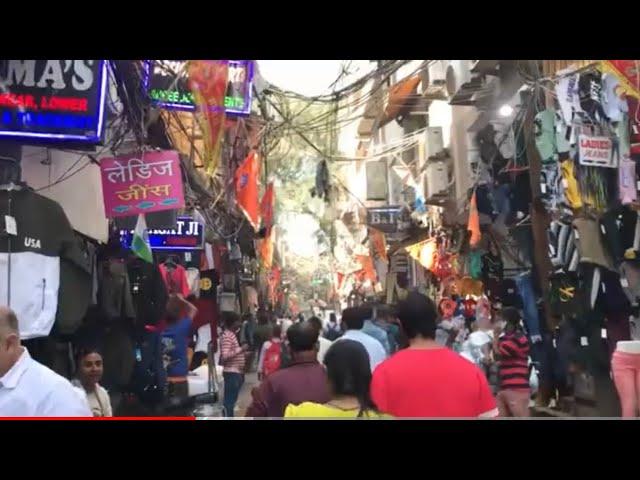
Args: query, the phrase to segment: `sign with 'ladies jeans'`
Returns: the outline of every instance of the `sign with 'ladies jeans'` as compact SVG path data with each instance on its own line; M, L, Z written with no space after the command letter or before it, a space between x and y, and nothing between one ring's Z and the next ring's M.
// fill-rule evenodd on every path
M103 158L100 162L105 213L108 218L127 216L166 210L172 210L184 207L184 198L179 157L176 151L161 151L159 152L144 152L112 158Z

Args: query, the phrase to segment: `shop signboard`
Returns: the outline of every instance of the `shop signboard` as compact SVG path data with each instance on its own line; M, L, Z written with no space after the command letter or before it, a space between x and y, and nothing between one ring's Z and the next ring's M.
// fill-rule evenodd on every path
M144 64L144 87L153 103L161 108L191 111L195 109L195 104L193 95L188 86L188 75L186 66L187 60L146 60ZM225 110L228 115L249 115L251 108L253 69L253 62L248 60L229 60L228 79L227 89L225 97Z
M617 162L615 158L612 154L612 141L610 137L597 136L579 135L579 159L581 165L611 168L617 168Z
M180 209L184 207L184 199L180 163L178 153L174 151L158 151L156 152L143 152L117 157L105 158L101 159L100 163L105 211L105 215L109 218L134 215L159 211Z
M405 209L401 206L387 206L383 207L367 208L367 224L371 227L388 234L391 233L396 233L407 229L410 225L410 221L407 217Z
M38 143L63 142L94 144L100 143L104 125L105 107L105 97L107 89L107 60L0 60L0 139L8 139Z
M178 217L175 228L169 229L148 229L147 232L151 248L157 250L199 250L203 249L204 241L204 228L202 224L190 217ZM134 230L120 230L120 238L121 244L124 249L129 249L131 245Z

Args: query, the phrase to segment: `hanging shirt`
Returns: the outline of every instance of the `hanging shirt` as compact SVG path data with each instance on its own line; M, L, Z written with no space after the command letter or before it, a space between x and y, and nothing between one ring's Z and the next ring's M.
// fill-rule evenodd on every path
M630 150L632 155L640 155L640 104L637 99L631 96L627 96L627 101L629 112L629 119L630 139Z
M529 389L529 372L528 365L529 343L526 336L520 332L508 334L503 334L498 341L499 369L500 388L503 390L524 390Z
M166 264L160 264L159 269L169 294L181 294L186 298L190 293L189 284L185 268L180 265L177 265L172 269L167 268Z

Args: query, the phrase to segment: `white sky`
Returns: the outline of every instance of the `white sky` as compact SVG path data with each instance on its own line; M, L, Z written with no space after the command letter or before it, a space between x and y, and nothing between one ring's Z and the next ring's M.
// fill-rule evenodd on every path
M267 81L283 89L292 91L307 96L313 96L330 93L329 87L338 77L343 63L348 62L349 70L353 77L343 80L348 83L363 75L373 67L369 61L363 60L257 60L262 77Z

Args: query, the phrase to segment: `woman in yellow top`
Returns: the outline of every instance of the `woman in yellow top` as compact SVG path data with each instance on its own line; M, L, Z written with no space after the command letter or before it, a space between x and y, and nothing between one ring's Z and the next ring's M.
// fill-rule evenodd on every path
M298 405L289 404L285 411L285 418L390 418L378 412L370 396L371 373L368 354L363 345L352 340L345 339L335 341L326 353L324 361L327 371L331 400L323 404L308 402L304 402Z

